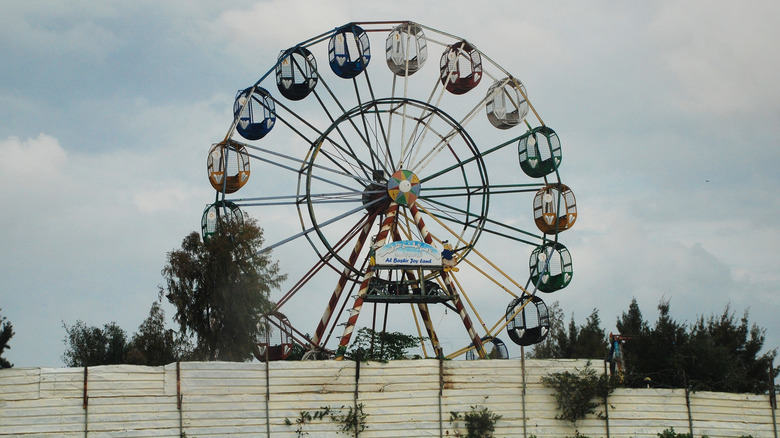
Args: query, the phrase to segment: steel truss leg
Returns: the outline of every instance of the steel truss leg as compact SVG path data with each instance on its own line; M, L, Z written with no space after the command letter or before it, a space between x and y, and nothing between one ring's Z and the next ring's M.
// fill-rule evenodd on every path
M373 266L368 266L363 280L346 325L337 350L335 360L343 360L349 342L363 304L364 298L367 292L370 281L373 276ZM386 212L386 216L383 222L374 244L373 250L380 248L395 224L399 205L392 201Z
M345 267L340 277L336 287L329 301L326 309L312 339L312 347L317 348L323 347L319 344L333 314L333 312L339 301L350 274L353 272L350 268ZM357 241L348 261L349 265L354 266L361 251L367 239L375 217L371 217L366 222Z

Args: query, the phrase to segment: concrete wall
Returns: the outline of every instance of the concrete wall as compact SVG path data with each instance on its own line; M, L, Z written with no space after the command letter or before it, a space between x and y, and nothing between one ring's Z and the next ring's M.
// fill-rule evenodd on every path
M460 361L415 360L386 363L324 362L273 362L268 369L261 363L180 363L162 367L112 366L60 369L41 368L0 370L0 437L180 437L183 431L187 437L255 436L296 437L299 425L295 421L303 410L312 414L327 407L344 415L357 402L362 403L368 428L359 436L367 438L398 437L455 436L455 425L450 420L450 412L466 413L472 406L484 406L502 417L498 422L495 437L554 437L575 436L575 427L559 419L552 391L541 384L542 375L585 367L587 361L563 360L528 360L523 364L520 360ZM592 437L609 437L653 437L672 425L677 432L688 432L691 419L695 436L736 437L749 434L755 437L776 437L768 396L701 392L689 394L690 416L684 389L616 389L609 399L609 421L594 416L578 423L579 433ZM346 436L337 423L328 418L307 421L299 428L310 436ZM601 373L602 362L592 363Z

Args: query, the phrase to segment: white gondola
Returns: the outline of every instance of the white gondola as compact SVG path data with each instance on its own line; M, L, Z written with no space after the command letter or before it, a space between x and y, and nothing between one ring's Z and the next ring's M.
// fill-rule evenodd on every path
M518 125L526 118L529 110L529 105L526 99L527 94L525 88L521 82L516 79L508 77L500 81L496 81L488 90L486 108L488 119L493 126L500 129L508 129Z
M405 23L394 28L386 39L386 58L388 66L393 73L399 76L408 76L418 71L423 65L427 59L427 45L425 37L421 27L414 23Z

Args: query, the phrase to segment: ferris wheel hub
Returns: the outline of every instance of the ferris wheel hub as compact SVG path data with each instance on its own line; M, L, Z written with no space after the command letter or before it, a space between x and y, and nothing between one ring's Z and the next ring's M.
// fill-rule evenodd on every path
M415 202L419 195L421 187L419 178L412 171L406 170L398 170L392 175L387 184L387 190L391 199L400 205L406 206L410 206Z

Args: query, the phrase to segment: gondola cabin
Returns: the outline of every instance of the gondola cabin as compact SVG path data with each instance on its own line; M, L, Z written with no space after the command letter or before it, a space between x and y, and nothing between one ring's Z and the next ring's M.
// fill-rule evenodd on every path
M557 170L560 165L562 157L560 140L555 131L545 126L532 129L519 141L518 148L519 158L521 169L529 176L535 178L543 177Z
M475 47L465 41L461 41L447 47L441 58L440 65L440 80L447 90L452 93L458 95L466 93L477 86L482 78L482 65L481 56Z
M351 24L337 29L329 41L328 47L329 63L332 70L336 75L342 78L349 79L356 77L365 70L369 63L371 57L369 39L367 33L359 26Z
M547 242L534 249L529 260L530 274L530 279L533 286L539 291L548 293L562 289L570 283L573 275L572 261L570 253L564 245L556 242Z
M204 210L201 222L203 242L208 242L211 236L215 234L220 223L224 221L237 221L242 223L244 219L243 213L237 205L228 201L220 201L209 205Z
M534 220L539 230L546 234L557 234L572 227L576 221L577 215L576 200L573 193L569 187L563 184L549 184L537 192L533 201L533 212Z
M253 349L254 356L261 362L283 360L288 358L292 352L293 346L292 327L289 321L285 315L279 312L275 312L264 316L258 324L258 335L256 339L256 343Z
M276 118L274 102L267 90L259 87L251 87L238 92L234 104L234 115L237 119L237 123L236 128L240 135L248 140L259 140L269 133L274 126Z
M387 65L394 74L400 76L408 76L413 74L421 68L427 59L427 43L421 27L414 23L404 23L394 28L390 33L386 40L386 55Z
M482 341L484 350L486 351L486 359L509 359L509 353L506 345L500 338L483 338ZM471 348L466 353L466 360L474 360L481 359L477 353L475 348Z
M547 307L543 300L537 296L533 296L523 295L513 300L508 306L506 312L506 319L508 322L506 327L507 333L511 340L518 345L523 346L528 346L536 344L543 341L549 333L550 325L549 312Z
M526 99L527 94L524 87L521 82L516 79L508 77L500 81L496 81L488 90L486 100L486 109L489 122L495 127L499 129L508 129L518 125L526 118L529 110L529 105Z
M220 143L214 144L209 153L207 161L207 169L209 181L214 189L220 192L228 193L233 193L237 191L246 184L250 175L250 165L249 156L244 146L229 140Z
M318 82L318 77L316 60L314 56L307 48L298 46L281 52L276 67L276 81L278 90L285 98L295 101L301 100L308 96L314 89Z

